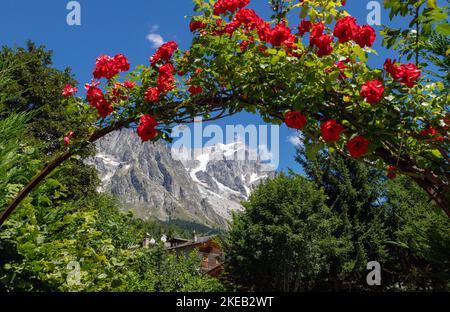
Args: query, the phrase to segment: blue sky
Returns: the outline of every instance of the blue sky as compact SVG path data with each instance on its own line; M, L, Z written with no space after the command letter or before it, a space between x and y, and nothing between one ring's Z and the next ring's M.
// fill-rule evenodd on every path
M92 72L96 57L102 54L114 55L123 52L129 59L132 67L142 64L148 64L148 60L155 50L152 44L146 37L151 33L159 35L166 41L175 40L183 50L189 47L192 36L188 28L189 18L184 18L193 14L191 0L130 0L126 1L112 0L80 0L81 8L81 26L68 26L65 19L69 11L65 8L69 0L49 0L45 1L21 0L2 0L0 6L0 44L10 46L23 46L28 39L43 45L54 51L54 67L61 69L71 67L75 77L79 82L79 89L92 78ZM283 126L280 130L280 169L291 168L299 172L300 168L294 161L295 149L288 139L297 133ZM353 16L357 17L360 24L365 24L368 11L366 7L368 0L348 0L346 8ZM244 113L219 121L218 125L233 124L265 124L258 116ZM371 55L369 63L373 66L381 67L387 54L380 46L381 39L378 35L375 47L380 56ZM263 17L271 15L266 0L253 0L251 6ZM382 24L390 23L387 12L382 11ZM381 27L374 27L378 33Z

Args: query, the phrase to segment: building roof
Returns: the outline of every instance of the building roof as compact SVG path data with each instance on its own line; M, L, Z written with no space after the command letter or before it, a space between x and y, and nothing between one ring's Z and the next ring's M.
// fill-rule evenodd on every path
M182 248L193 246L205 243L210 241L217 236L205 236L203 237L198 237L196 241L192 240L188 240L188 241L182 244L172 247L168 248L168 250L172 250Z

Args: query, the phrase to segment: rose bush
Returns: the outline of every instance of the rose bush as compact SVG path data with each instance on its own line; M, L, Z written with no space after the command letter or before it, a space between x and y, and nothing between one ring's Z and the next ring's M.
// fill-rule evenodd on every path
M344 10L345 1L294 0L272 0L281 11L276 13L271 21L264 21L254 10L247 8L250 0L220 0L215 2L194 0L196 16L192 17L189 26L194 35L191 47L183 53L175 42L169 42L160 47L150 59L149 64L139 66L127 76L133 88L120 88L121 97L115 96L112 91L120 78L118 74L129 69L128 61L121 53L112 58L104 55L97 59L93 78L106 80L103 91L99 88L100 82L94 80L87 86L86 106L80 106L80 98L68 98L83 113L91 113L92 108L101 117L95 125L90 138L73 136L70 147L29 184L7 210L6 217L33 187L49 173L54 166L81 150L84 145L122 127L138 127L138 133L143 140L169 139L171 126L177 123L191 122L196 116L202 115L209 121L243 111L258 112L266 122L280 124L284 122L290 127L300 129L306 136L306 147L315 150L326 149L356 158L383 169L390 165L395 166L395 173L409 175L450 215L450 190L448 117L450 97L444 82L422 75L424 65L419 60L420 45L416 41L425 40L433 27L442 31L441 21L446 19L445 9L428 4L424 1L386 1L385 5L393 12L391 16L416 12L411 24L423 31L414 39L408 31L403 42L416 42L416 64L404 64L386 59L384 69L372 68L367 65L368 56L377 53L371 48L378 36L370 25L360 25ZM397 40L393 29L383 29L383 42L390 46ZM296 10L300 17L300 24L294 24L285 18L288 12ZM417 11L427 18L418 19ZM400 57L407 52L400 49Z

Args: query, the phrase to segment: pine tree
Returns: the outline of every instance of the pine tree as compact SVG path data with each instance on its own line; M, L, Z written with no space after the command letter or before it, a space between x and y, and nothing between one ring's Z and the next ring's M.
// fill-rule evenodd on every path
M349 242L347 249L338 251L330 259L330 265L332 269L330 280L334 281L332 286L336 289L360 289L365 287L366 269L367 262L376 261L383 263L387 257L385 244L386 236L384 224L384 210L383 198L385 194L385 180L383 172L369 167L352 159L342 157L336 154L331 155L325 152L320 153L313 159L307 157L305 149L299 147L296 159L302 166L307 177L319 187L324 189L327 196L327 204L338 217L340 221L340 225L334 234L338 237L344 238Z

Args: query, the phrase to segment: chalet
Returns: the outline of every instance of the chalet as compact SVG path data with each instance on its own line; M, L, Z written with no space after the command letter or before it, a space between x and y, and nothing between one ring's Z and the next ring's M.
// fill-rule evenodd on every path
M197 250L202 260L201 267L202 272L211 276L215 277L219 276L222 271L223 253L219 244L217 241L219 237L214 235L212 236L198 236L194 230L192 239L175 238L168 238L164 234L161 238L161 240L164 244L167 250L174 252L178 255L189 255L193 250ZM143 244L143 248L147 248L151 245L153 245L157 242L152 238L146 237Z

